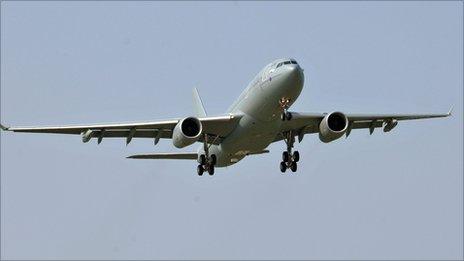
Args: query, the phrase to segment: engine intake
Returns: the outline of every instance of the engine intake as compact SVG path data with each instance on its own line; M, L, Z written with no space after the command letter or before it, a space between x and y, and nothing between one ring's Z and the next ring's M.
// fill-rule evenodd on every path
M341 137L346 133L348 126L349 122L345 114L338 112L333 112L326 115L322 120L319 126L319 137L321 141L327 143L335 140Z
M201 122L198 118L194 117L187 117L178 122L173 131L172 139L174 147L181 148L191 145L199 139L202 132L202 126Z

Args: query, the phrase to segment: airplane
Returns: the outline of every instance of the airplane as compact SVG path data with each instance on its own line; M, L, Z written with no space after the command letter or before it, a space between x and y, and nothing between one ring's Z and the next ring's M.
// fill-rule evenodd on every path
M293 150L296 137L300 143L306 134L318 134L320 141L328 143L338 139L344 135L348 137L353 129L368 129L371 135L375 128L382 128L385 133L395 128L399 121L432 118L447 117L451 115L452 108L445 114L350 114L337 111L318 113L306 113L289 111L290 106L297 100L304 86L304 71L295 59L278 59L268 64L258 73L224 115L208 116L196 87L193 91L194 115L170 120L115 124L99 124L72 126L34 127L6 127L0 124L3 131L81 135L83 143L89 142L94 137L99 145L104 138L126 138L126 146L135 138L153 138L155 146L162 139L171 139L175 148L184 148L198 142L202 143L196 152L156 153L133 155L126 158L133 159L180 159L197 161L197 174L201 177L206 170L212 176L216 167L225 167L235 164L247 156L268 153L267 147L272 143L284 140L287 149L282 153L282 159L279 166L282 173L289 169L296 173L300 156L299 152Z

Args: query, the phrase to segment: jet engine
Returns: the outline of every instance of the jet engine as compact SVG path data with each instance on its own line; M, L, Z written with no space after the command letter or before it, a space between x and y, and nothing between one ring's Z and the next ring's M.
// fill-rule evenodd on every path
M327 143L335 140L343 136L347 130L349 122L345 114L338 112L333 112L326 115L322 120L319 126L319 137L322 142Z
M202 125L199 119L195 117L187 117L178 122L173 131L172 138L173 145L178 148L182 148L191 145L199 139L202 132Z

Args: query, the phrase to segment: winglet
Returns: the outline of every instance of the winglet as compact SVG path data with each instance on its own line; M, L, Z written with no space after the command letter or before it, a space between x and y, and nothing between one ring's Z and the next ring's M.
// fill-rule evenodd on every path
M451 116L452 115L453 107L452 105L447 114L447 116Z
M8 131L9 129L10 128L3 126L1 123L0 125L0 129L4 131Z

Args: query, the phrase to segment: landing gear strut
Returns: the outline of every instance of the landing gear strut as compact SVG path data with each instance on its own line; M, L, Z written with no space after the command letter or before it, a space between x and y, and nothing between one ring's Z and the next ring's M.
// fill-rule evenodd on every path
M286 120L289 121L292 119L292 113L288 111L290 100L291 99L286 98L282 98L279 100L279 104L282 112L281 115L281 120L284 121Z
M284 141L285 141L287 146L287 150L282 153L282 162L280 162L280 169L283 174L287 169L289 169L293 172L297 172L297 162L299 161L300 157L299 153L297 150L292 153L293 145L294 147L295 138L291 130L290 132L283 133L284 137Z
M208 171L209 175L214 175L214 168L217 162L217 158L215 154L210 155L209 152L208 137L205 133L204 140L204 150L205 154L200 155L198 159L199 164L197 168L197 175L202 176L204 171Z

